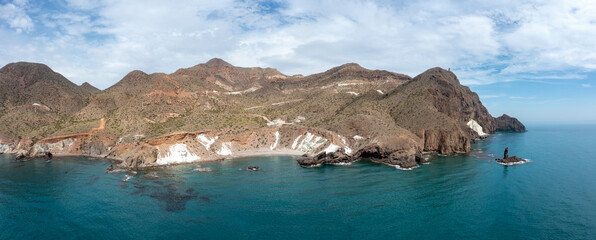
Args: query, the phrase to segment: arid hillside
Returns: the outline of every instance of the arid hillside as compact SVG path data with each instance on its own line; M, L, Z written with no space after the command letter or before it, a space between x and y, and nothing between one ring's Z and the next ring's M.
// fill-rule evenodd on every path
M148 74L137 70L131 72L110 88L101 91L87 83L77 86L43 64L21 63L9 64L0 70L0 121L0 152L15 153L28 157L40 156L50 152L55 155L70 154L112 158L117 161L116 168L140 168L171 164L211 160L257 154L281 154L306 155L298 162L304 166L332 163L347 163L363 158L411 169L424 160L421 154L430 153L452 154L469 152L471 139L482 137L499 129L516 130L524 129L518 120L504 119L497 123L484 107L475 93L461 84L452 72L439 68L433 68L413 78L406 75L379 70L368 70L354 63L345 64L321 73L305 76L287 76L272 68L246 68L236 67L220 59L212 59L206 63L179 70L171 74L158 73Z

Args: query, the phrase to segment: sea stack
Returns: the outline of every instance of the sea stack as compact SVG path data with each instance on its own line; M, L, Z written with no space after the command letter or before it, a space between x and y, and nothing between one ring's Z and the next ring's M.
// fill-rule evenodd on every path
M508 165L521 164L527 162L527 160L520 158L516 156L509 157L508 152L508 147L506 147L504 153L504 155L502 159L496 159L497 163L504 165Z

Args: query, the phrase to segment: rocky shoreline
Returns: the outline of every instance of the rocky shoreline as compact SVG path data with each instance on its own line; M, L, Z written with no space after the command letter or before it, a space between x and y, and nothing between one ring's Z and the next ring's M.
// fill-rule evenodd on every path
M113 164L105 171L109 172L121 169L128 171L151 169L157 167L185 164L194 164L203 162L222 161L226 159L240 159L250 157L279 155L286 156L301 156L296 159L296 163L302 167L308 168L326 165L348 165L363 158L368 159L372 162L393 166L398 169L407 170L415 169L421 164L429 163L428 157L423 157L423 153L417 146L405 148L401 145L378 144L378 141L374 140L360 146L355 153L352 148L357 148L356 141L343 141L340 135L334 142L332 137L329 144L311 145L307 152L301 151L298 142L305 134L298 135L291 146L287 143L279 143L280 128L271 128L276 131L272 135L277 137L277 141L270 144L276 148L245 149L237 152L233 144L229 145L234 151L224 155L211 153L222 153L221 149L210 149L202 146L203 149L210 150L211 155L204 153L197 155L198 159L191 161L176 161L163 163L158 163L160 158L155 159L152 164L145 164L129 165L133 162L129 159L118 158L113 152L103 151L103 155L78 154L58 152L53 154L49 149L57 149L50 147L39 147L37 143L27 151L23 149L16 151L8 145L3 144L3 150L0 154L5 153L14 154L16 161L28 161L34 159L48 158L48 156L57 157L74 157L78 156L85 157L101 158L110 160ZM198 154L192 152L193 148L186 148L176 152L172 146L185 142L183 138L175 137L176 141L166 145L170 150L168 159L188 159L189 155ZM503 158L496 159L497 163L504 165L524 164L527 160L515 156L509 157L507 147ZM184 133L183 136L190 137L200 142L205 135ZM311 135L306 134L309 139L316 139ZM143 151L134 151L135 155ZM227 147L224 141L221 146ZM47 149L42 151L32 149ZM69 149L60 148L64 151ZM440 152L433 153L441 155ZM431 154L426 151L424 154Z
M22 139L8 144L5 138L0 145L1 153L13 153L18 161L25 161L31 158L39 158L51 154L56 157L67 156L76 156L104 158L114 162L108 171L117 169L140 170L164 166L257 156L280 155L302 156L295 161L302 167L313 167L325 165L346 165L364 158L369 159L373 162L394 166L399 169L413 169L428 162L421 154L428 153L449 155L470 152L470 141L487 137L478 126L473 125L472 131L479 131L476 138L458 138L450 143L453 134L446 132L426 132L422 140L413 135L404 135L408 138L386 138L378 136L355 136L351 138L344 137L334 132L298 126L283 126L262 128L236 134L222 134L218 131L184 132L166 135L146 140L142 142L121 143L107 133L99 132L41 139L33 143L33 139ZM506 157L498 162L504 164L516 164L525 160ZM428 145L436 146L429 149L439 149L428 152ZM424 139L424 148L420 143Z
M320 167L324 165L337 165L335 166L347 165L365 158L372 162L391 166L401 170L411 170L419 167L419 164L426 164L430 163L428 155L423 156L420 152L413 155L405 155L398 153L391 153L367 150L363 151L351 156L346 154L344 149L341 148L334 152L322 152L316 155L308 154L298 155L294 152L289 151L269 152L261 151L247 152L223 158L183 163L174 163L131 168L120 167L124 160L112 158L105 156L97 156L70 154L56 154L52 157L84 157L104 159L108 160L113 163L105 170L109 173L121 171L132 172L148 170L163 167L179 165L232 160L239 160L251 157L272 156L295 156L297 164L304 168ZM525 163L529 161L515 156L505 156L504 158L496 159L497 163L507 166ZM6 154L13 155L16 162L23 162L35 160L43 160L47 158L47 155L27 156L21 154L0 152L0 154ZM246 170L253 171L259 170L257 166L249 166ZM199 167L196 171L210 171Z
M462 84L453 72L438 67L429 69L415 77L379 70L370 70L351 62L318 74L289 76L271 68L244 68L234 66L220 59L213 59L207 62L169 74L159 73L148 74L138 70L132 71L108 89L99 90L77 85L42 64L21 62L8 64L0 71L0 153L13 153L21 160L49 155L102 157L113 161L113 169L135 170L162 166L210 161L263 154L301 155L296 164L307 167L326 164L345 165L363 158L402 169L413 169L426 162L423 153L450 155L470 152L473 141L498 131L525 131L525 127L516 119L505 115L495 119L482 104L478 95ZM46 84L62 93L49 97L40 83Z

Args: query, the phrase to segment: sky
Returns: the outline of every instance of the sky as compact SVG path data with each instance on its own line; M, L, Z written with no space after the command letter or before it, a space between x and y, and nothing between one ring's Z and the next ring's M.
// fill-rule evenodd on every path
M21 61L44 63L77 84L88 82L101 89L111 86L132 70L169 73L205 62L214 57L221 58L234 65L245 67L273 67L288 75L317 73L348 62L355 62L366 68L387 70L415 76L432 67L450 68L463 83L479 94L481 100L494 117L506 113L528 123L596 123L596 0L503 0L481 1L460 0L396 1L374 0L306 0L294 1L174 0L170 1L154 0L0 0L0 65Z

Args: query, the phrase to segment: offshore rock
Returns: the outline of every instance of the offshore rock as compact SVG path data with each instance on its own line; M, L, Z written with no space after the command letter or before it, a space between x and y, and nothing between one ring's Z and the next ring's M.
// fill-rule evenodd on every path
M247 166L246 169L248 171L259 171L260 169L260 167L256 166Z
M309 167L320 166L324 164L332 164L336 165L347 164L353 161L353 160L350 156L346 154L343 148L337 149L339 151L326 153L327 152L322 152L314 156L304 156L296 161L301 167Z
M496 161L501 164L504 165L510 165L519 164L527 162L527 160L523 159L520 158L516 156L511 156L513 157L509 157L501 159L497 159Z

